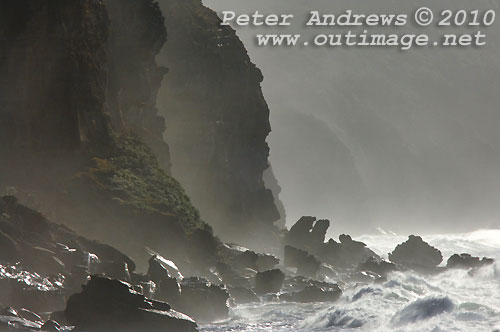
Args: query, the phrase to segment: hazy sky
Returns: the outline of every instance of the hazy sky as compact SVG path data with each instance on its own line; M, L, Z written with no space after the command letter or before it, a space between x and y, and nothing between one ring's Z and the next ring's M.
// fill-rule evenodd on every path
M410 13L423 4L433 9L500 9L497 0L480 1L450 0L433 1L353 0L204 0L205 4L217 11L227 10L248 13L258 10L264 13L295 13L297 22L287 30L239 27L238 34L248 48L252 60L262 69L265 78L263 89L271 110L271 123L273 130L269 138L273 168L283 190L281 197L287 210L288 225L303 215L315 215L333 220L335 232L381 228L405 232L455 231L500 225L500 56L500 21L485 30L488 44L482 48L454 49L435 48L415 49L403 53L395 49L366 49L260 48L256 46L254 37L256 33L291 32L314 33L311 29L304 31L303 20L311 9L333 14L348 8L365 13ZM434 27L412 31L447 33ZM335 33L333 28L321 28L322 33Z

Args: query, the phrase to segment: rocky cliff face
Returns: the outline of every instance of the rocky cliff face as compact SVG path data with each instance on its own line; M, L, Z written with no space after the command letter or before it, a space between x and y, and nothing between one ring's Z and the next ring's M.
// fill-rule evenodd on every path
M243 45L231 27L222 27L216 13L203 6L200 0L177 1L173 0L161 0L160 5L165 16L169 38L159 59L170 69L159 95L160 108L167 120L166 139L170 146L174 175L183 185L201 212L202 217L210 222L220 236L233 239L237 236L239 241L250 240L248 245L255 244L256 237L250 235L253 230L271 229L274 222L280 219L272 192L265 187L262 173L269 167L268 160L269 149L265 139L270 131L269 110L263 96L260 85L263 78L259 69L251 62Z
M73 150L81 147L82 143L94 140L102 143L109 136L104 111L104 87L106 83L105 66L105 48L108 29L108 20L107 13L102 1L83 0L77 3L62 0L46 2L24 0L20 1L7 0L0 3L0 105L0 146L3 151L50 151Z
M162 140L163 122L156 114L155 103L156 93L165 70L156 65L154 58L165 41L166 35L162 14L152 0L128 1L111 0L101 1L64 1L8 0L0 4L0 78L0 153L0 191L15 193L25 202L36 207L57 222L69 225L83 235L105 241L130 254L137 260L147 261L146 245L178 262L181 267L201 267L214 260L217 243L209 226L202 222L180 184L168 175L168 148ZM160 164L154 154L160 155ZM150 144L152 150L141 141Z

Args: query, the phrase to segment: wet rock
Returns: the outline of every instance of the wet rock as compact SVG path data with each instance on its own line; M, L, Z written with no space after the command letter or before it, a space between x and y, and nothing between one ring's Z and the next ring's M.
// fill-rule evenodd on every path
M378 257L373 251L366 247L365 243L355 241L348 235L342 234L339 238L340 243L330 238L325 244L326 234L331 222L327 220L317 220L313 217L302 217L289 231L284 240L285 247L290 246L307 252L313 256L322 263L328 264L336 268L345 269L350 269L355 268L361 263L365 262L369 257L374 256ZM308 276L314 276L309 272Z
M371 256L373 257L368 258L365 262L360 264L357 269L359 271L368 271L373 272L381 276L384 276L391 272L395 271L399 268L393 263L377 257Z
M175 306L176 308L192 317L197 321L206 322L211 322L222 319L227 318L229 313L228 302L229 294L224 287L211 284L207 279L196 277L189 278L185 278L181 284L181 296L179 301Z
M299 302L303 303L314 302L332 302L337 300L341 296L342 292L339 286L335 284L302 277L298 277L286 278L283 287L283 294L280 295L280 300L290 302Z
M255 292L249 289L241 287L232 287L228 289L231 297L234 303L239 305L242 304L260 302L260 301L259 297L255 294Z
M325 262L337 268L356 268L359 264L364 262L371 257L380 257L374 252L366 247L365 243L353 240L349 235L342 234L338 237L340 242L330 239L327 244L323 247L323 251L320 255Z
M163 331L176 332L188 332L197 331L196 323L187 316L171 309L168 304L152 300L146 300L144 296L133 291L130 285L124 282L96 276L92 276L91 280L84 286L82 292L71 296L67 303L65 314L69 322L78 329L91 332L120 331L131 332L136 331L159 332Z
M37 274L22 270L15 266L6 266L0 265L0 303L5 303L17 308L24 308L38 312L48 312L62 310L65 304L64 297L64 291L62 285L59 281L41 277Z
M419 236L410 235L407 241L397 246L393 252L389 254L389 261L421 271L435 268L442 262L443 258L441 252L427 243Z
M446 268L455 268L468 269L481 267L493 264L495 262L494 259L484 257L481 259L478 257L470 256L472 255L464 253L459 255L455 254L450 257L447 262Z
M42 325L41 330L42 331L56 332L61 331L61 327L59 323L55 321L51 320L48 320Z
M285 277L284 273L278 269L275 269L257 273L255 277L255 292L258 294L276 293L280 291Z
M24 332L33 331L37 331L41 329L41 324L29 321L29 320L18 317L8 316L4 316L0 315L0 331L26 331Z
M241 270L237 273L230 265L223 263L218 262L215 267L217 275L220 277L224 284L234 287L251 288L251 278L244 272L251 272L249 271ZM251 274L252 278L256 273L254 270Z
M321 262L312 255L305 251L300 249L295 248L291 246L285 246L284 253L285 257L284 261L285 267L293 267L297 268L297 274L308 277L316 277L318 273L320 268Z
M147 274L153 282L159 283L165 279L172 278L172 277L182 281L183 277L179 270L175 264L175 263L163 257L158 254L153 254L149 261L149 266Z

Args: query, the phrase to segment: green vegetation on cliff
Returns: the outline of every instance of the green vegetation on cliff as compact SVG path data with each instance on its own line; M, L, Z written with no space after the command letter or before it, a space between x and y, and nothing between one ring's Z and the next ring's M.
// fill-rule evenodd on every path
M176 217L184 226L188 230L207 227L199 218L199 214L179 183L160 167L156 158L149 148L133 133L113 134L113 143L108 153L99 158L94 158L96 166L90 170L89 175L102 188L113 193L114 198L126 205L130 205L139 209Z

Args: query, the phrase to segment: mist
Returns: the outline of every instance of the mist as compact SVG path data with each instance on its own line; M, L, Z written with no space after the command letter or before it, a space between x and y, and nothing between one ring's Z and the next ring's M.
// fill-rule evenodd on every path
M280 197L285 206L288 226L292 224L302 215L312 215L333 220L333 232L368 232L380 228L396 232L416 232L425 233L500 227L500 133L498 129L500 96L499 27L497 22L487 30L487 45L480 48L424 48L405 51L388 48L317 48L256 47L255 35L259 33L280 33L284 29L242 27L234 26L249 52L251 59L264 73L263 91L271 111L270 160L282 190ZM239 0L204 0L205 4L219 13L224 10L250 14L256 10L264 14L295 14L295 20L286 33L335 33L333 28L305 29L303 25L311 9L333 14L348 9L362 13L412 13L420 4L435 9L498 9L499 1L442 1L438 3L426 1L369 1ZM430 27L425 30L430 34L443 32Z

